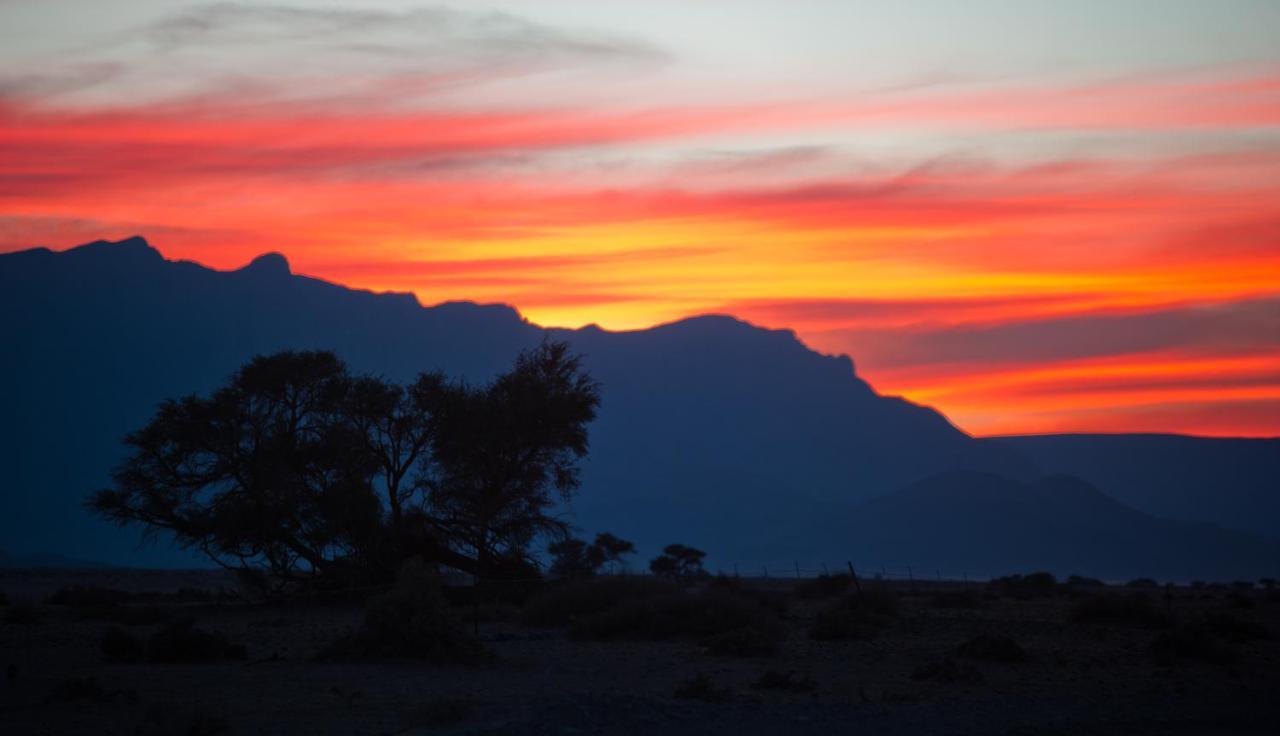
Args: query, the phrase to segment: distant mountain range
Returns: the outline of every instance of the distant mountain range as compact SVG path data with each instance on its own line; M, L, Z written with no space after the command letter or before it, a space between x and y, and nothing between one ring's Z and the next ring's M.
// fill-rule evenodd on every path
M1055 438L972 439L931 409L878 394L856 375L851 359L813 353L789 331L765 330L725 316L705 316L638 331L543 330L507 306L452 303L423 308L412 295L368 293L293 274L283 256L270 254L230 273L166 259L139 237L117 242L97 242L62 252L37 249L0 256L0 343L3 347L0 443L4 464L0 502L0 537L12 551L56 550L61 554L132 565L189 565L193 560L164 542L139 547L138 532L116 530L84 512L84 495L107 484L125 433L143 424L162 398L210 391L252 355L287 348L332 348L357 369L404 380L431 368L480 382L506 367L518 351L550 336L571 342L604 388L604 406L593 427L583 489L567 513L585 531L611 530L636 542L643 557L669 542L682 542L708 549L713 565L754 565L767 561L925 563L988 573L1044 568L1090 574L1145 570L1157 560L1168 576L1231 577L1280 569L1280 546L1269 523L1247 524L1257 505L1276 504L1275 493L1254 493L1267 482L1236 469L1243 479L1228 492L1218 484L1183 483L1177 505L1151 492L1165 475L1159 450L1143 456L1149 469L1108 475L1109 461L1070 467L1081 457L1054 448ZM1054 523L1054 532L1019 543L1026 497ZM1115 502L1079 481L1041 481L1044 472L1078 474L1138 511ZM953 526L991 542L979 550L940 516L937 530L920 521L950 509ZM1212 521L1256 534L1160 522L1139 511L1189 521ZM1109 527L1102 553L1086 553L1092 532L1084 521ZM1056 506L1043 506L1041 496L1060 482L1075 488ZM1071 512L1076 504L1093 504L1090 518ZM1130 527L1138 548L1118 543ZM1080 552L1070 554L1070 538L1080 539ZM1167 543L1167 539L1197 540L1190 546Z

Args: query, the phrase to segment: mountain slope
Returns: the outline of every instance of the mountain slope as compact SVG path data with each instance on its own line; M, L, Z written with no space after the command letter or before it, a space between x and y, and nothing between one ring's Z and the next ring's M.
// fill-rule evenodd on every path
M57 547L60 553L124 564L187 564L190 560L163 544L139 548L136 532L119 532L87 514L80 504L85 495L109 482L109 470L122 456L121 437L146 421L162 398L210 390L253 354L288 348L334 349L356 369L403 380L430 368L481 382L507 366L518 351L550 335L569 340L604 387L604 406L591 431L592 450L572 518L585 529L609 529L635 540L645 554L673 540L697 544L724 561L770 558L842 559L845 537L837 530L815 534L823 519L845 517L857 504L907 482L949 469L968 468L1024 476L1033 470L1016 452L969 438L932 410L878 395L855 375L850 359L814 354L787 331L763 330L726 317L701 317L641 331L615 333L593 328L547 331L528 323L509 307L454 303L424 308L409 294L371 294L292 274L283 256L266 255L237 271L219 272L190 263L168 261L139 237L115 243L97 242L59 253L41 249L0 256L0 342L11 356L0 365L4 486L0 498L0 535L15 553Z
M984 439L980 441L1019 451L1046 471L1078 475L1120 501L1161 517L1190 521L1202 521L1280 538L1280 439L1223 439L1151 434L1113 435L1068 435L1016 436Z
M956 471L935 475L862 505L844 525L851 538L850 548L864 561L914 564L917 574L932 575L934 568L976 576L1045 569L1063 575L1075 573L1118 580L1150 575L1164 580L1219 579L1226 573L1245 579L1273 576L1280 567L1280 542L1204 524L1190 524L1156 518L1115 501L1085 482L1069 476L1053 475L1028 484L983 472Z

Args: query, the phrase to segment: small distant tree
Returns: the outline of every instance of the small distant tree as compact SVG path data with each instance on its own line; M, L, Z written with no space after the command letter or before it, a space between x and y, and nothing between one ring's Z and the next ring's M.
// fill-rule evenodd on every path
M706 575L703 564L706 553L700 550L680 544L673 544L665 547L662 555L653 559L650 563L650 570L655 575L680 579L699 577Z
M622 568L622 557L635 551L633 543L606 532L598 534L591 545L580 539L572 538L553 543L547 548L553 559L549 570L553 576L564 578L578 578L595 576L604 571L617 572Z
M625 566L623 559L626 555L634 554L635 548L632 542L622 539L608 532L603 532L598 534L588 550L588 555L597 573L603 571L618 573L622 571Z

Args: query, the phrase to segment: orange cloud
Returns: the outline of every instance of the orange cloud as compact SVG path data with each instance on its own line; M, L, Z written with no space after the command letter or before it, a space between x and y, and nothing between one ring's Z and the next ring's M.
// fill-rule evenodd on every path
M498 110L415 109L376 104L363 113L325 101L279 102L213 97L129 107L70 110L12 94L0 98L0 250L75 243L142 232L170 255L231 269L270 249L288 253L297 271L368 288L413 291L427 304L456 298L509 302L544 324L633 328L707 311L729 311L772 327L792 327L819 349L851 353L876 387L938 405L962 426L977 433L1069 429L1152 429L1251 434L1280 434L1280 417L1255 410L1278 401L1276 300L1280 290L1280 73L1266 72L1230 77L1134 79L1054 89L926 90L843 99L692 106L650 110L546 108ZM1012 160L936 157L923 164L866 166L845 149L859 133L898 129L1028 135L1028 131L1151 136L1194 134L1157 150ZM775 141L769 150L708 160L698 150L760 139ZM798 149L788 143L827 137L834 142Z

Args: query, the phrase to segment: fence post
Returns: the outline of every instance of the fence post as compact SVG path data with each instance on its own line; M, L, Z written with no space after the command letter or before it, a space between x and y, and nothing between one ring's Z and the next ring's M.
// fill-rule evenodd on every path
M764 574L765 579L766 578L770 577L769 576L767 565L762 565Z
M829 574L827 566L825 562L824 561L821 565L822 569L822 573L824 576L828 576Z
M800 573L800 569L798 563L798 561L794 561L793 560L797 579L801 577Z
M735 562L733 566L734 568L734 576L735 578L739 578L739 572L737 563Z
M861 598L862 593L858 577L852 565L851 561L847 561L847 565L850 572L851 576L857 595Z
M911 566L908 565L907 568L908 572L909 586L910 590L914 592L915 591L915 587L913 574Z

